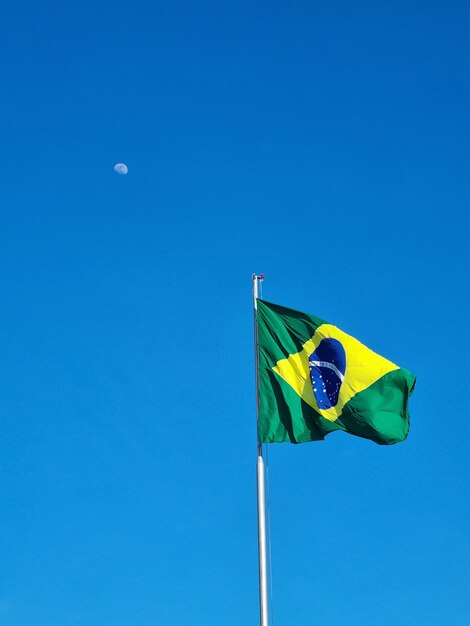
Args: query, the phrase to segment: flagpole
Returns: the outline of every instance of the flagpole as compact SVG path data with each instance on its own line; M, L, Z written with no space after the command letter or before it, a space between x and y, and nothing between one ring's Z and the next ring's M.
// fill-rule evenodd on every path
M260 609L260 626L268 626L268 603L267 590L266 525L265 496L265 472L262 447L258 440L257 453L257 498L258 520L258 544L259 566L259 587ZM254 273L252 277L253 285L254 324L255 360L256 396L256 415L258 424L259 410L259 384L258 361L257 311L257 302L259 285L264 279L264 274L258 276Z

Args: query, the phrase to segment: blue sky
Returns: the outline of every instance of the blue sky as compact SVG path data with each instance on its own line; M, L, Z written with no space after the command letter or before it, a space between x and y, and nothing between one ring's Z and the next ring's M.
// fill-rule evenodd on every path
M469 7L465 2L160 2L36 3L19 0L2 6L0 202L1 322L0 553L0 622L6 626L256 625L258 615L255 467L256 458L251 273L266 273L265 299L327 319L418 376L411 404L412 428L407 442L387 448L337 432L321 443L269 446L273 624L464 626L470 622L470 544L468 491L470 426L467 416L469 169ZM129 175L117 176L112 168L117 161L128 163Z

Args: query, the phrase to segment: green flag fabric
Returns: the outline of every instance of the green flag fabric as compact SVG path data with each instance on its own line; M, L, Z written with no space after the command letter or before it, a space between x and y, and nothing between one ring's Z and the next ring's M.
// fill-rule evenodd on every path
M415 384L415 376L374 352L336 327L316 317L258 299L257 306L258 374L259 388L258 439L260 443L288 442L299 443L323 439L330 431L341 430L386 445L404 441L409 431L408 401Z

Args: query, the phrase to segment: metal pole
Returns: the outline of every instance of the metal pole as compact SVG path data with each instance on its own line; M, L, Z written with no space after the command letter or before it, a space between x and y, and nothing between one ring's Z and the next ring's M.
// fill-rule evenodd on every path
M257 491L258 525L259 579L260 615L260 626L268 626L268 605L267 582L266 532L265 491L265 473L263 456L262 451L262 445L258 442L257 469ZM254 323L255 351L256 400L257 421L258 421L259 407L258 363L257 313L257 302L259 281L263 281L265 275L258 276L253 274Z
M265 479L264 463L261 444L258 447L257 472L258 515L258 540L259 562L259 585L260 607L260 626L268 626L268 608L267 585L266 533L265 498Z

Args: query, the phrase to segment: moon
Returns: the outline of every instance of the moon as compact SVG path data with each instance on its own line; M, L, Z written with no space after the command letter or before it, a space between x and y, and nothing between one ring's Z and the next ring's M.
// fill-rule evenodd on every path
M126 175L128 172L128 167L126 164L122 163L117 163L116 165L115 163L114 170L115 172L120 175Z

